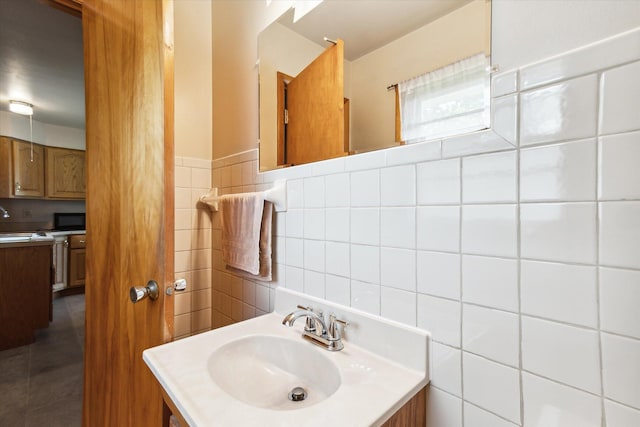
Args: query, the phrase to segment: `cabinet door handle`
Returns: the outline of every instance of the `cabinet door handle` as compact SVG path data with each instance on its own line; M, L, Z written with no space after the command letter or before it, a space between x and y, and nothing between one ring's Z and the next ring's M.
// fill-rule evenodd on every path
M79 240L80 245L81 244L85 244L87 242L84 240Z
M20 192L21 191L21 187L20 183L16 182L15 186L15 190L16 192Z

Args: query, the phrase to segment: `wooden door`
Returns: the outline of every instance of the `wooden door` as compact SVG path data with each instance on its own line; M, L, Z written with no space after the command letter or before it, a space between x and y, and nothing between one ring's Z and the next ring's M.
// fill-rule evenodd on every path
M163 419L162 391L142 359L142 350L163 343L171 338L173 303L163 292L173 279L173 169L173 21L171 0L85 0L82 10L85 76L87 162L86 328L83 415L83 426L160 426ZM134 305L129 298L130 286L143 286L153 278L162 290L156 302L146 299Z
M21 141L13 140L12 144L13 152L13 177L14 195L17 197L34 197L39 198L44 196L44 155L43 146Z
M327 49L288 84L287 91L288 122L287 133L287 163L297 165L346 155L344 148L344 42L338 39L337 44Z

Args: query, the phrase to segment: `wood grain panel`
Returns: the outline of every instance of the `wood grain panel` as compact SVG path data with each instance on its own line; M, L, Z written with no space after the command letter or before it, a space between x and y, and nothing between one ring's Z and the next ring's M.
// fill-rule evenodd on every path
M172 71L164 69L173 63L166 58L173 55L172 31L162 32L165 25L172 28L171 1L88 0L83 3L83 35L85 62L87 157L87 206L86 327L83 426L159 426L164 418L160 387L142 360L142 350L162 343L167 339L164 291L156 302L147 299L134 305L129 299L129 286L143 286L151 279L156 280L162 290L168 286L173 275L169 253L173 258L173 190L172 107L165 107L174 100L165 98L170 90L165 85L165 78L172 78Z
M290 82L287 89L288 122L287 133L287 163L297 165L346 155L344 148L344 44L342 40L338 40L337 44L327 49Z
M48 327L50 316L52 247L51 243L41 243L36 245L16 245L12 247L5 245L0 246L0 325L0 350L6 349L23 345L33 342L35 329Z
M0 137L0 198L8 198L12 196L12 177L11 140L6 137Z
M39 198L44 197L44 147L40 145L16 140L12 140L13 185L13 193L16 197Z
M73 199L85 199L86 195L86 177L85 169L86 157L84 151L53 147L45 147L45 166L46 184L45 186L47 198Z
M418 392L415 396L401 408L388 420L381 427L422 427L426 426L426 387Z

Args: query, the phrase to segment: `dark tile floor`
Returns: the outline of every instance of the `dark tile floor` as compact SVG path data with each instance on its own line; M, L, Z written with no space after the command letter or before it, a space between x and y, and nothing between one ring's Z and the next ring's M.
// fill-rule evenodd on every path
M69 427L81 425L83 373L84 325L85 306L83 294L53 299L53 321L48 328L37 331L35 343L0 352L0 426L25 427L45 425L49 427Z

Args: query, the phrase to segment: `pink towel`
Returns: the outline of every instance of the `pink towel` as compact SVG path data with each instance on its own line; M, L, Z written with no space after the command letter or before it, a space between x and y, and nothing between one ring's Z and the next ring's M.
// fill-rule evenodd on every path
M222 251L223 261L227 264L227 268L235 273L258 280L272 281L271 269L271 237L272 203L264 200L264 194L261 192L251 193L234 194L221 196L219 200L222 219Z

